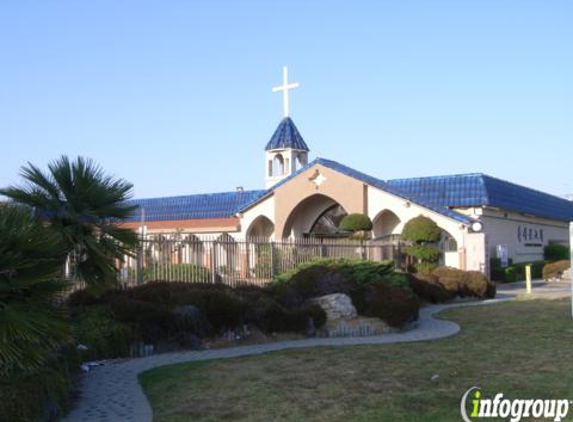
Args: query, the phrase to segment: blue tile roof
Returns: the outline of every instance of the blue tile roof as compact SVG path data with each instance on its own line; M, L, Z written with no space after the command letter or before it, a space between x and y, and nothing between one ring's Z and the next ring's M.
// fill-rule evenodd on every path
M457 207L480 206L489 206L511 211L519 212L561 221L573 221L573 202L562 198L483 174L470 174L390 180L387 184L409 195L437 206L453 208Z
M471 224L471 219L464 215L439 205L435 205L420 198L417 198L406 193L389 185L384 181L351 168L335 161L322 158L317 158L291 175L279 182L268 190L271 191L282 185L314 165L319 164L343 174L361 181L368 185L378 188L410 201L418 204L436 212L466 224Z
M233 216L248 203L251 203L267 192L263 190L255 190L251 191L239 191L209 194L201 194L158 198L138 199L127 201L127 205L135 205L139 207L130 219L123 221L132 222L138 222L142 220L142 212L146 221L179 220L211 218L227 218Z
M225 218L233 216L270 194L279 187L316 164L320 164L333 170L400 197L465 224L472 223L470 218L450 208L477 206L490 206L512 211L521 212L560 221L573 221L573 202L555 196L482 174L470 174L390 180L384 181L368 175L332 160L317 158L296 172L282 180L268 190L238 191L232 192L132 200L126 204L140 206L131 219L125 221L139 222L145 212L145 221L178 220L209 218Z
M266 151L277 149L288 149L286 148L308 151L310 150L300 134L294 123L289 117L285 117L280 123L265 148Z

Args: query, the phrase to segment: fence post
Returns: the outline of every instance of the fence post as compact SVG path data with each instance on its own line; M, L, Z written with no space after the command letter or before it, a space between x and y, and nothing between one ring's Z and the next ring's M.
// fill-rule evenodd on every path
M137 247L136 258L136 280L137 284L143 284L144 280L143 274L143 270L144 248L144 241L143 238L140 242L138 249Z
M270 241L270 251L271 271L271 278L275 277L277 272L276 269L277 267L276 246L274 241Z
M217 268L216 261L217 260L216 253L216 241L213 241L210 252L211 256L210 262L211 266L211 273L212 283L215 284L217 283L217 279L216 268Z

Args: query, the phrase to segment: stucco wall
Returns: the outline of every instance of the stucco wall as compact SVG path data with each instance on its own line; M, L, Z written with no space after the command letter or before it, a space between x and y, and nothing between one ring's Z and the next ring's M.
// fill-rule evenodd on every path
M525 216L512 212L500 210L494 210L485 208L483 212L482 219L488 238L488 248L490 256L496 257L497 245L508 245L508 256L516 262L543 260L543 247L550 243L561 243L568 246L568 223L540 218ZM523 230L527 230L527 236L523 236ZM522 233L520 237L518 233L519 229Z
M297 207L304 200L318 194L326 196L337 202L349 213L364 213L367 209L366 187L362 182L344 175L321 165L316 164L288 182L278 187L274 192L275 202L275 237L289 237L291 222L288 217L294 217L308 219L308 217L298 212ZM316 183L312 180L318 180L322 183Z
M240 231L232 234L236 238L243 238L247 237L248 230L258 217L263 216L267 218L273 223L275 220L275 200L273 195L271 195L247 210L240 214ZM276 230L274 237L276 236Z
M401 233L405 223L411 219L421 215L427 216L433 220L443 229L452 235L456 239L459 248L464 246L464 238L463 234L466 232L466 228L463 224L436 212L432 211L394 195L373 187L368 187L368 215L374 223L378 215L385 210L390 210L400 218L400 222L393 231L395 233Z

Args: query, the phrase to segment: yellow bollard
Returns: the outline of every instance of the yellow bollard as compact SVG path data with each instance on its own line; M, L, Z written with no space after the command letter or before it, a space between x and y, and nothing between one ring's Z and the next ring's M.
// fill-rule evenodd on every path
M526 292L527 294L531 294L532 288L531 281L532 283L531 276L531 266L532 265L528 264L525 266L526 284Z

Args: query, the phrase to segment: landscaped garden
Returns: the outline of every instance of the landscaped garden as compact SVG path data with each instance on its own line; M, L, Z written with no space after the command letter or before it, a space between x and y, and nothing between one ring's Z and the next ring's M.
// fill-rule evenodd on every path
M130 288L121 287L117 263L134 254L140 240L133 231L116 225L134 210L125 204L133 187L128 182L108 176L90 160L61 158L43 172L31 164L22 169L23 185L0 190L13 202L0 204L0 420L23 421L51 420L62 414L69 405L74 379L82 362L112 358L135 357L155 353L310 337L364 336L411 329L418 318L420 308L428 303L444 303L459 298L484 299L495 297L497 287L481 273L438 266L440 229L432 220L420 216L405 224L405 236L411 243L406 252L412 258L411 273L396 271L393 262L377 262L355 259L324 259L310 261L277 275L265 286L242 285L232 286L208 281L220 280L202 265L173 263L171 270L182 265L193 266L188 282L161 281L151 269L144 274L149 282ZM153 400L158 387L174 392L157 404L159 419L165 409L181 409L181 413L217 421L223 416L217 408L227 409L226 418L250 420L288 416L288 402L301 399L292 409L292 415L311 420L376 417L379 400L396 400L383 404L399 412L406 398L419 395L417 403L427 403L421 392L429 372L451 366L456 372L442 371L428 397L437 399L447 377L482 368L489 377L496 366L483 345L499 346L502 322L513 335L506 341L515 343L513 327L526 322L535 328L555 311L551 308L536 321L528 314L516 316L513 312L539 310L547 305L530 303L470 312L476 319L466 321L466 311L452 314L476 337L452 348L451 343L351 349L346 352L325 349L261 357L262 367L255 368L254 360L244 359L244 367L235 370L233 361L184 367L181 376L172 377L172 368L143 377ZM363 240L372 224L366 216L352 215L342 225L350 236ZM559 277L569 265L554 247L554 263L544 266L544 277ZM176 400L185 401L187 392L176 393L183 383L203 391L194 397L206 397L190 409ZM259 396L264 407L256 408L254 396ZM228 368L230 376L220 376L222 368ZM540 348L536 359L546 359ZM69 279L82 282L82 290ZM267 391L258 392L262 385L270 386ZM450 401L438 401L437 407ZM172 381L175 386L161 386Z
M452 310L442 313L440 317L457 322L464 328L458 336L436 341L377 346L325 347L274 353L261 356L189 363L159 368L141 375L140 379L153 407L155 422L210 422L225 420L254 422L275 420L288 421L360 422L375 421L460 421L460 398L465 391L475 385L481 386L483 392L491 396L501 391L509 398L571 399L573 392L573 362L570 357L573 333L568 300L551 301L522 301Z

